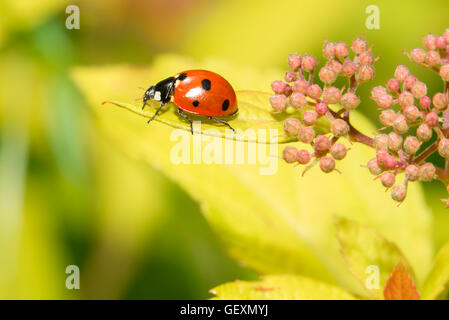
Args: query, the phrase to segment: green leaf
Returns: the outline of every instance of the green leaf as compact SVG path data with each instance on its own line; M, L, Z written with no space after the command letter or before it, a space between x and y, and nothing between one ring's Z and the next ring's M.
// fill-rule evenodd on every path
M361 226L357 223L344 218L336 218L337 234L341 247L343 255L348 265L349 269L371 296L377 299L383 299L383 289L394 268L399 262L403 262L408 266L405 258L397 246L383 237L373 229ZM409 267L406 267L411 275L414 271Z
M439 251L434 261L434 264L423 286L422 291L422 299L443 299L446 297L449 290L449 243L446 243Z
M141 159L160 170L183 188L191 197L199 202L206 218L233 257L247 266L264 274L301 274L331 283L339 283L350 290L362 291L360 285L349 272L340 252L335 234L334 215L344 216L374 227L387 238L397 243L413 266L419 279L428 271L433 253L430 235L431 227L430 212L425 204L419 184L410 184L406 201L399 207L393 202L378 183L373 181L367 169L359 166L374 156L374 151L363 146L353 145L346 159L336 164L343 174L333 173L325 175L317 168L312 169L302 178L300 168L284 163L277 158L285 146L272 144L242 143L245 150L245 165L234 161L228 164L218 163L205 164L200 152L198 164L194 164L193 153L199 145L203 150L213 142L218 143L229 140L181 131L158 122L147 125L145 120L128 111L112 106L101 106L101 102L115 96L116 101L126 101L143 93L136 90L137 85L148 85L180 70L199 67L216 71L230 80L236 90L252 88L251 84L265 81L268 85L273 78L271 72L259 72L247 67L233 66L229 63L205 62L199 65L183 59L169 56L158 58L152 68L133 68L128 66L76 68L73 73L73 78L85 96L99 127L115 146L131 157ZM375 131L366 119L354 112L354 123L359 124L358 128L368 133ZM173 161L182 143L186 142L189 162L185 163ZM258 161L254 164L248 163L247 154L264 154L267 162ZM274 175L261 174L261 169L268 169L271 163ZM309 147L295 142L298 148Z
M212 299L223 300L270 300L272 299L283 300L352 300L356 299L353 295L338 287L327 284L319 281L296 275L270 275L262 277L260 281L238 281L222 284L209 291L216 296Z

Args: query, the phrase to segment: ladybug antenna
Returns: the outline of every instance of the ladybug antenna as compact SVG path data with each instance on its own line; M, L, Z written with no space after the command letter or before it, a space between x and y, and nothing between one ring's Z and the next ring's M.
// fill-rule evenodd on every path
M143 90L146 91L146 89L144 87L140 86L138 86L138 88Z

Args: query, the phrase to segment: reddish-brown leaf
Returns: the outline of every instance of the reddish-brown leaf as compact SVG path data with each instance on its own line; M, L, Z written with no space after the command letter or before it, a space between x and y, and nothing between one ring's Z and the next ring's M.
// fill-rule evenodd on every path
M420 295L415 286L410 276L407 272L406 268L402 262L399 262L394 268L392 273L388 279L384 288L384 296L385 300L420 300Z

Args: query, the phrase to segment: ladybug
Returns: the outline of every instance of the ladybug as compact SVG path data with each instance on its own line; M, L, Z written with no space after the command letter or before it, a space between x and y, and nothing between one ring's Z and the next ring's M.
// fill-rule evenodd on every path
M188 114L194 115L205 116L209 119L228 126L231 130L236 131L223 119L219 117L228 117L236 114L238 110L235 91L226 79L214 72L205 70L187 70L161 81L156 84L149 87L145 92L143 98L143 110L148 100L153 100L162 102L160 106L155 113L148 121L148 123L154 119L165 104L169 103L173 95L173 102L178 108L178 114L190 123L191 132L193 135L193 128L192 121Z

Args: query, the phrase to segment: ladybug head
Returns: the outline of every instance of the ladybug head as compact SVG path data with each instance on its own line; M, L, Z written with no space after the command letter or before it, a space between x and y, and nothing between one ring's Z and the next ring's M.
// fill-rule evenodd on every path
M154 99L155 93L155 87L154 85L150 87L145 91L143 98L143 105L142 110L145 106L147 101L150 100Z

